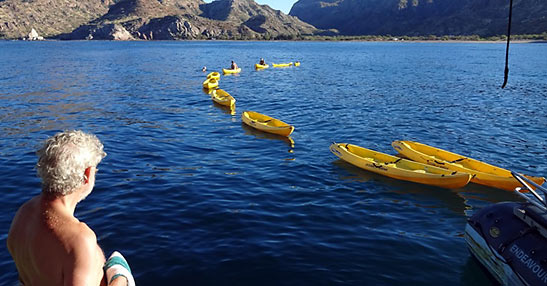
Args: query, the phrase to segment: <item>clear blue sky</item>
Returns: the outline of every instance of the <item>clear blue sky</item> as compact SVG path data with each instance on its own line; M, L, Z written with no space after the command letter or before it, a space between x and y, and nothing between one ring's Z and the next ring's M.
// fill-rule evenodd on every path
M280 10L285 13L288 14L293 4L298 1L296 0L254 0L259 4L266 4L273 8L273 9ZM214 0L205 0L205 2L209 3L213 1Z

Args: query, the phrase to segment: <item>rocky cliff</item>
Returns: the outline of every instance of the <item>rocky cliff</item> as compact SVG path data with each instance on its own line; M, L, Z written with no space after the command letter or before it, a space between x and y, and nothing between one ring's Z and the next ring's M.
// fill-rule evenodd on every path
M302 35L313 34L317 29L295 17L287 15L266 5L259 5L252 0L218 0L207 4L202 0L4 0L0 0L0 38L22 38L34 28L40 36L62 39L92 39L125 40L140 39L151 40L192 39L257 39L292 38Z
M406 35L411 36L434 35L473 35L488 36L506 34L509 0L352 0L299 0L292 8L289 14L297 17L321 29L336 29L343 35ZM513 15L512 34L540 34L547 31L547 0L513 0Z
M26 36L34 27L40 36L52 36L64 32L71 31L82 24L101 16L108 11L108 7L112 4L108 1L90 1L68 0L59 1L45 0L6 0L0 2L0 38L20 38Z

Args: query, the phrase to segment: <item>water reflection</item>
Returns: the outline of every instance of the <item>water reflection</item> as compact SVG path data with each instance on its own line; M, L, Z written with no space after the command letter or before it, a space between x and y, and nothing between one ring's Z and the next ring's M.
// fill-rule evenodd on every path
M340 176L344 180L350 180L362 182L377 181L387 185L397 187L390 190L396 193L405 194L409 194L432 197L444 203L443 206L447 207L451 210L459 214L464 214L469 217L474 211L490 204L506 201L522 201L522 198L512 192L488 187L481 185L470 183L464 187L459 189L446 189L398 180L361 169L338 158L333 164L345 170L353 176Z
M286 137L261 131L251 127L242 122L241 125L246 135L250 135L256 137L254 138L272 140L277 140L285 142L291 149L287 152L292 153L293 153L293 151L295 144L294 140L290 137Z
M230 73L226 74L223 74L224 77L232 76L235 77L239 77L240 75L240 73Z
M458 214L464 214L466 209L468 209L470 206L466 204L466 200L460 193L462 189L446 189L410 182L403 181L384 176L358 168L338 158L333 164L345 170L353 176L341 176L341 180L349 180L363 182L375 181L393 187L388 190L398 194L408 195L409 194L419 197L423 197L432 198L440 202L438 205L428 205L416 204L416 206L424 208L439 207L445 207Z
M492 285L499 285L499 283L489 274L487 270L485 270L481 263L476 260L471 254L467 259L465 264L461 272L460 285L479 285L483 286Z
M22 94L17 97L17 103L10 106L8 111L5 115L0 117L4 123L2 129L10 135L26 134L46 130L59 130L71 128L71 122L78 122L86 112L94 109L94 104L82 98L80 94L65 93L60 95L53 95L44 91L45 92L30 93ZM78 99L71 99L72 96L81 97Z
M213 101L213 106L218 109L219 109L226 114L235 115L236 115L236 109L235 105L233 106L225 106Z
M210 95L212 94L215 89L202 88L202 90L205 94Z

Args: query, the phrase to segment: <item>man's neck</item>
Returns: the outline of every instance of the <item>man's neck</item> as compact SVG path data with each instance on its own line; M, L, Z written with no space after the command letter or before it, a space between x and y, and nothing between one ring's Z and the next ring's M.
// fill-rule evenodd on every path
M52 208L65 214L72 216L74 216L75 209L80 199L79 191L75 191L67 195L61 196L56 196L42 193L40 196L40 201L48 208Z

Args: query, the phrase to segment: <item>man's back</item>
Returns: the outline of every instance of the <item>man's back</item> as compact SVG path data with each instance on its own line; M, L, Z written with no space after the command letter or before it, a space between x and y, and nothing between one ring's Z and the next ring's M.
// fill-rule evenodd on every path
M102 267L105 261L104 255L97 244L95 235L91 229L72 216L65 213L49 200L40 195L25 203L18 211L13 221L7 240L8 249L15 261L21 282L25 285L75 285L100 285L103 275ZM79 273L88 273L90 268L94 275L79 276Z

